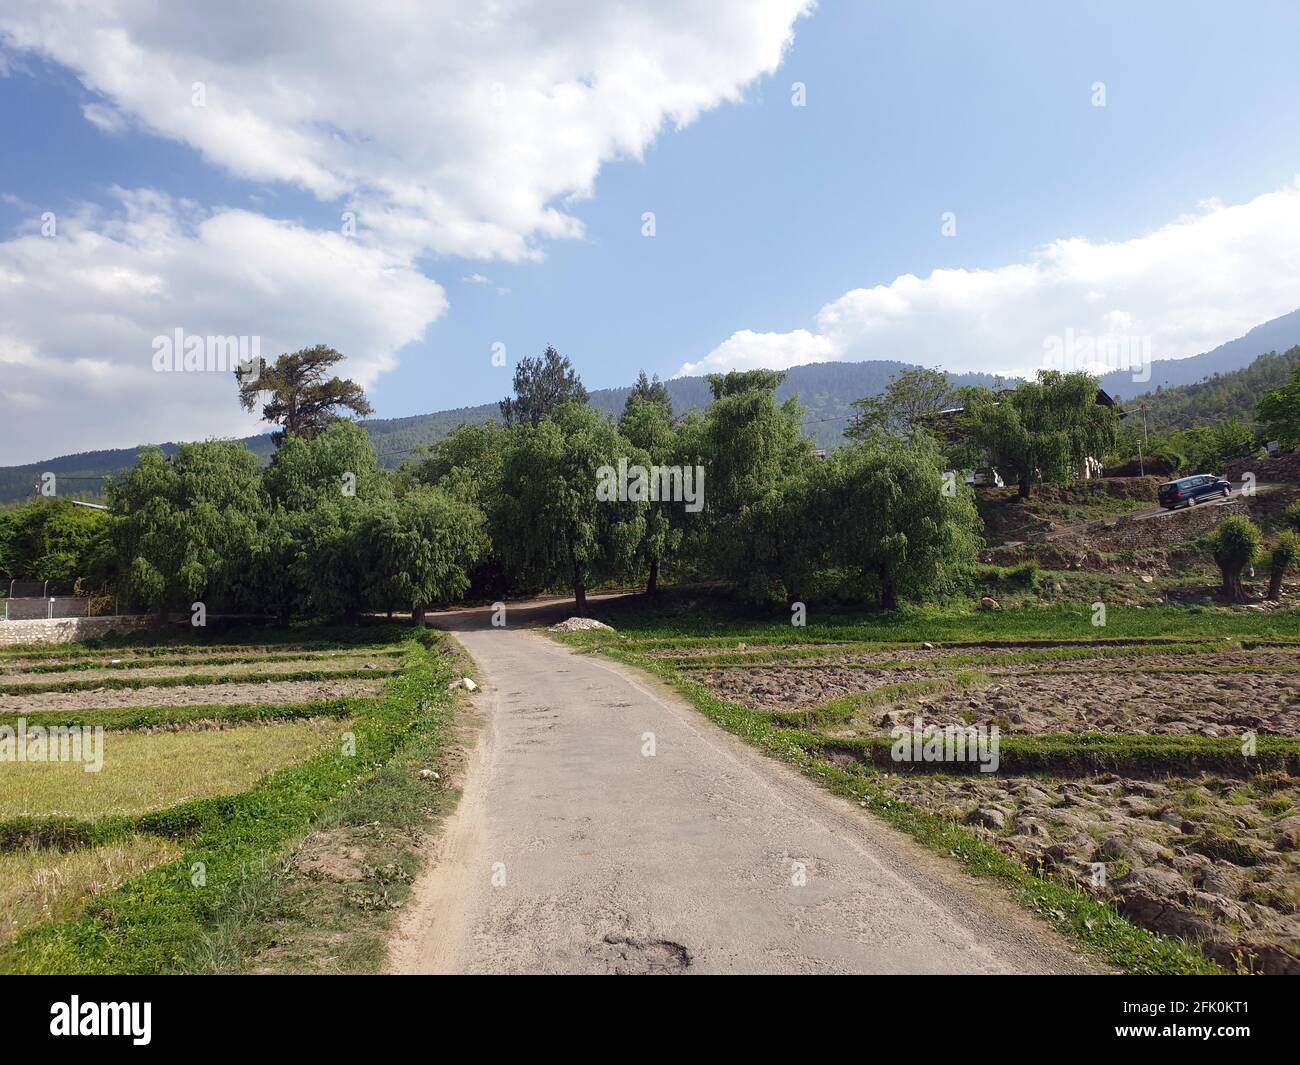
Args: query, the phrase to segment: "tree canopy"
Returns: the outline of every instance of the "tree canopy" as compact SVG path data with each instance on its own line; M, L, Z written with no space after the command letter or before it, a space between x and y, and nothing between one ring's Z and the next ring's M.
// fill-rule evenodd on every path
M954 398L946 375L940 371L916 367L896 375L881 394L857 399L852 404L855 412L845 431L846 438L863 439L878 431L907 437L919 429L933 430L938 412L954 405Z
M297 352L280 355L274 364L243 367L235 371L241 405L248 411L253 411L262 393L269 393L270 397L262 406L262 420L282 427L272 436L278 446L288 437L300 436L309 439L319 434L338 417L340 408L362 418L374 412L357 382L327 375L330 368L345 357L326 345L317 345Z
M526 424L535 426L549 414L568 403L586 404L589 395L567 358L560 356L554 347L549 346L541 358L524 357L516 367L513 382L514 395L500 401L499 406L501 414L507 425Z
M1023 383L1014 390L999 392L981 389L967 390L961 424L967 436L985 452L989 463L1018 484L1020 498L1027 498L1038 480L1071 483L1080 476L1086 457L1100 458L1114 443L1117 419L1112 407L1097 403L1098 379L1087 374L1040 371L1036 381Z

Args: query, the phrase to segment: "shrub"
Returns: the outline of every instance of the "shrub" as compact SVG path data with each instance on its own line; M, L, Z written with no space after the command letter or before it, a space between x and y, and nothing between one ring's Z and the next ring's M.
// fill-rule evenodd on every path
M1241 572L1258 558L1262 540L1259 528L1244 516L1233 515L1222 522L1209 539L1211 550L1222 575L1222 588L1224 595L1236 601L1244 601L1245 596L1241 580Z
M1272 551L1268 598L1275 601L1280 599L1282 583L1287 571L1300 553L1300 538L1295 531L1287 531L1280 535Z
M1037 589L1041 578L1040 565L1036 560L1026 560L1009 569L1007 573L1008 580L1029 589Z
M1284 522L1293 529L1300 530L1300 499L1297 499L1285 508L1283 515Z

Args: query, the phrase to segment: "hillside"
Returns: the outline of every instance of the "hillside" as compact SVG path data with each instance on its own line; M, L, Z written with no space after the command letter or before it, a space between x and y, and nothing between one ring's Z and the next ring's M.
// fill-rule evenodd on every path
M1163 432L1203 425L1234 417L1248 424L1253 424L1255 405L1267 390L1280 386L1290 379L1293 368L1300 363L1300 345L1281 353L1271 352L1261 355L1245 368L1228 373L1216 374L1205 381L1173 388L1161 389L1124 401L1124 405L1131 409L1140 405L1147 408L1149 430Z

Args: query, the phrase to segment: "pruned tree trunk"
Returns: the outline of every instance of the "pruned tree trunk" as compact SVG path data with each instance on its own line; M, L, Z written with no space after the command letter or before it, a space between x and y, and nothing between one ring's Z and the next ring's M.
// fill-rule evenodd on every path
M1268 599L1272 601L1280 601L1282 585L1286 570L1285 566L1274 563L1271 570L1268 591Z
M574 584L575 612L578 617L586 617L586 591L584 566L580 563L574 563Z
M1221 590L1223 596L1233 602L1245 602L1244 588L1241 581L1240 570L1229 566L1221 566L1222 583Z
M649 571L646 588L646 595L651 596L657 594L658 588L658 583L659 561L657 557L652 557L649 562Z
M897 610L898 602L896 584L892 573L887 567L881 566L878 570L880 589L881 607L887 610Z
M412 607L411 614L411 621L413 626L422 626L425 624L426 608L424 604L418 604Z

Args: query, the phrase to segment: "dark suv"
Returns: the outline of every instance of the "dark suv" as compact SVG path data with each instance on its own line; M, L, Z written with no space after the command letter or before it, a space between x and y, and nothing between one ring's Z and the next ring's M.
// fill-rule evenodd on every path
M1211 475L1201 474L1161 484L1158 489L1158 499L1161 506L1167 509L1172 509L1180 505L1194 506L1200 499L1211 496L1229 497L1232 489L1231 483L1227 480Z

